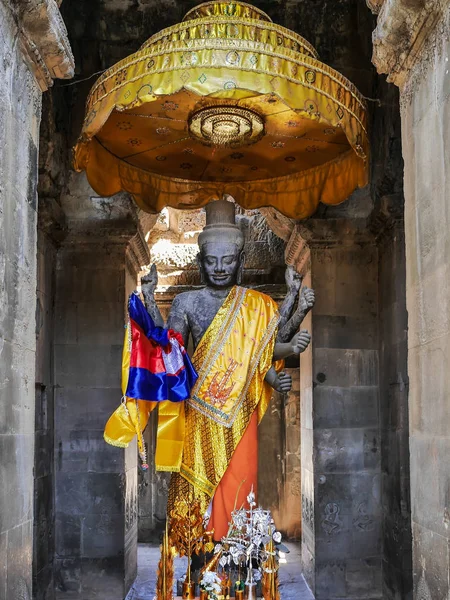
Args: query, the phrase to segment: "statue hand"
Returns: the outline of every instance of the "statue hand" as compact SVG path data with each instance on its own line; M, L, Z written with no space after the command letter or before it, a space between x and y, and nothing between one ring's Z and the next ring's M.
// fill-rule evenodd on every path
M280 372L277 376L277 378L273 386L275 390L281 393L288 393L292 388L292 376L284 372Z
M313 307L315 303L315 294L314 290L305 286L301 291L299 301L299 311L305 314L310 311Z
M293 354L299 355L300 353L304 352L310 343L311 337L307 330L302 330L294 336L290 342L292 346Z
M286 269L285 276L285 280L288 290L296 295L300 289L302 282L302 276L297 272L293 266L289 265Z
M141 278L141 288L143 293L149 293L153 295L158 283L158 275L156 265L152 263L149 273Z

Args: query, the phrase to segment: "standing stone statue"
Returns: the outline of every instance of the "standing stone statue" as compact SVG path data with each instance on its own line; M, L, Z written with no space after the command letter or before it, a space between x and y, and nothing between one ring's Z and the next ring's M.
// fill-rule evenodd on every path
M204 287L198 290L182 293L174 298L166 326L182 334L186 346L191 335L195 351L192 360L199 375L190 398L172 412L170 405L167 414L160 408L158 430L163 435L170 430L178 432L172 444L167 434L163 447L167 450L157 453L156 468L173 472L169 489L168 514L177 498L194 497L200 498L204 511L211 510L209 529L215 529L215 540L226 535L231 512L235 505L242 506L252 487L257 490L257 425L263 416L271 397L271 388L283 393L291 390L291 377L282 371L282 358L303 352L311 341L308 331L296 332L302 320L314 304L314 292L306 287L300 291L301 277L289 266L285 277L289 292L280 308L265 294L241 287L244 259L244 235L235 223L235 208L233 203L221 199L206 206L206 225L199 237L198 263ZM146 309L157 325L165 325L153 296L158 281L155 265L141 283Z

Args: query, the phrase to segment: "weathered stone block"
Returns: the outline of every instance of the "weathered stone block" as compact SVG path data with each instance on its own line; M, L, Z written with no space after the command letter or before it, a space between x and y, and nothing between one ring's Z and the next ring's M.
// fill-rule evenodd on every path
M123 541L125 524L123 515L119 514L112 515L105 512L99 516L98 514L93 515L85 514L82 520L82 554L83 558L91 558L98 559L115 556L120 556L123 552Z
M12 435L17 434L25 434L34 435L34 371L35 359L34 352L0 337L0 380L1 384L0 395L0 434Z
M108 267L107 256L101 255L104 261L102 268L94 268L89 264L92 259L92 253L88 253L85 258L84 262L74 260L82 258L78 255L73 255L74 263L72 264L66 262L58 268L57 272L56 295L57 303L68 300L70 302L123 302L124 298L124 273L119 270L117 265ZM62 261L59 255L57 260Z
M124 299L122 298L117 302L79 302L77 305L77 335L78 341L82 343L95 345L108 344L117 345L123 343L124 334L125 318L126 313Z
M432 600L439 598L447 598L449 593L449 544L447 536L443 536L420 525L413 521L413 548L415 567L413 571L414 597L426 600Z
M446 538L450 538L450 530L448 526L450 522L448 503L448 488L450 481L450 438L437 437L424 435L420 436L415 435L410 438L411 464L411 489L415 491L411 494L413 529L415 524ZM430 468L430 460L432 464Z
M37 572L33 573L33 600L53 600L55 592L55 584L53 576L53 564L47 564L44 568Z
M57 445L57 467L60 472L120 472L123 467L123 451L107 444L103 438L103 430L92 430L84 431L81 430L57 432L55 440Z
M0 533L17 528L21 534L21 524L30 520L32 514L33 496L32 476L34 435L0 435L0 454L2 458L0 466L0 480L9 484L0 486ZM12 552L16 551L20 553L21 546L15 548L9 537L8 544ZM26 557L18 562L23 565ZM31 544L31 532L29 541L23 541ZM28 548L24 548L25 555Z
M65 559L55 558L54 564L56 591L56 600L64 600L67 598L82 600L81 589L82 591L81 572L81 558L67 558Z
M353 556L352 549L352 519L351 515L340 514L339 504L331 503L326 506L324 511L316 514L316 535L315 537L316 545L315 549L317 558L321 561L333 560L337 555L342 559Z
M82 555L82 540L81 536L82 528L82 523L85 516L83 513L77 514L73 514L69 512L57 512L55 519L55 549L56 555L59 559L66 558L77 557Z
M431 436L448 436L448 424L450 420L450 404L448 400L448 390L450 386L450 370L448 366L450 355L450 336L440 336L426 344L409 349L408 358L408 368L410 380L410 394L409 399L411 436L417 432L426 433Z
M32 537L33 525L31 520L27 520L20 525L13 528L8 532L7 567L7 589L6 598L31 598L31 578L28 573L32 562Z
M81 565L82 593L80 600L86 598L105 597L109 600L122 600L128 591L125 589L124 572L124 565L122 557L116 558L83 559Z
M319 383L325 383L329 386L340 386L344 387L361 386L376 386L378 383L378 353L374 350L354 350L315 348L313 348L314 358L314 380Z
M7 600L7 532L3 533L0 533L0 600Z
M40 519L38 522L35 518L33 530L33 566L34 574L38 573L46 568L53 559L53 546L52 542L53 532L53 526L45 519Z
M346 583L345 560L339 560L323 561L316 558L315 571L316 582L315 589L315 596L317 600L330 600L334 598L346 597Z
M352 471L365 469L378 468L380 459L379 452L379 434L377 430L366 430L354 428L352 429L316 429L314 433L314 443L316 451L315 465L319 472Z
M105 387L96 387L92 388L82 387L62 387L56 389L55 410L55 419L58 424L58 428L61 433L76 430L102 430L111 414L119 404L122 394L118 384L117 388ZM116 453L120 453L120 449L116 449Z
M34 492L34 513L35 523L37 524L42 521L52 518L53 510L53 498L52 479L52 475L49 475L35 479Z
M382 571L382 590L385 597L391 598L394 600L413 600L412 579L412 572L411 568L406 570L399 570L392 566L387 560L383 560Z
M35 437L35 478L47 477L52 471L53 464L53 437L50 431L46 431L36 432Z
M346 561L346 571L345 575L346 583L346 592L348 598L356 597L356 598L368 596L374 598L382 598L381 581L381 558L351 559Z
M326 385L317 385L314 391L314 422L316 427L329 429L333 428L376 427L378 423L378 387L374 386L366 386L346 388L338 386L333 387Z
M340 515L352 515L353 519L358 519L360 514L360 506L364 506L364 513L370 515L379 516L381 512L380 499L380 475L376 473L359 472L361 473L333 474L319 474L315 490L315 507L321 514L325 515L337 506Z
M319 314L314 316L314 344L315 348L367 349L373 349L377 348L378 342L378 325L376 320L373 315L357 316L332 316Z
M83 387L91 387L96 388L100 387L116 389L120 387L122 349L122 345L109 345L95 346L87 344L69 344L67 345L55 345L55 382L56 386Z
M111 515L123 514L124 482L123 478L120 474L106 473L56 473L55 479L56 489L56 502L58 509L63 508L66 514L81 515L86 513L86 505L88 504L91 513L100 515L105 512Z

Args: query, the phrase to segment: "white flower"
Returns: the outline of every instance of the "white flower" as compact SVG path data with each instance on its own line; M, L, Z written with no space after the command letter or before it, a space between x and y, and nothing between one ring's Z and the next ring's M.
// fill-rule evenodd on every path
M220 579L216 572L210 571L206 571L203 575L203 577L201 581L201 584L205 586L211 585L211 586L217 583L220 583Z
M279 531L275 531L273 534L273 541L274 539L275 543L279 543L281 542L282 536L280 532Z
M222 556L219 561L220 566L224 567L228 562L228 560L226 556Z

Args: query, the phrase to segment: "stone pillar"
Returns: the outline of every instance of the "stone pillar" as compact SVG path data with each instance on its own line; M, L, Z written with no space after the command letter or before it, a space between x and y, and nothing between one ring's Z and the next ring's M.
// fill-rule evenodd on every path
M377 241L379 274L378 297L379 319L379 380L381 463L382 484L381 489L381 502L383 509L383 529L382 533L383 551L383 597L387 600L406 600L412 598L412 554L409 447L407 349L408 331L408 317L406 306L405 242L402 198L394 195L382 198L382 209L377 225Z
M366 225L342 220L310 220L306 226L296 225L297 245L292 242L287 247L288 260L305 274L305 283L315 288L317 301L306 325L312 332L312 346L302 355L300 364L302 501L302 549L304 575L318 600L361 598L381 599L381 517L380 494L380 453L378 397L377 278L377 251L372 239L364 231Z
M86 221L69 220L69 233L58 254L56 277L55 368L55 500L56 522L55 575L58 598L85 598L106 597L110 600L123 600L136 575L137 562L137 453L135 443L125 450L108 446L103 439L103 430L107 419L120 403L121 358L123 341L126 298L135 288L139 269L149 261L146 245L133 218L104 220L104 205L97 211L101 199L87 196L84 209L91 203L91 216L96 215L98 220ZM124 199L109 201L118 213L126 204Z
M449 406L450 384L450 282L448 160L450 149L448 131L450 119L449 72L449 55L450 7L448 1L428 3L393 0L383 4L374 35L374 61L379 72L384 73L400 88L405 201L406 289L408 317L408 367L410 391L409 410L414 599L423 600L447 599L450 594L450 524L449 492L450 470L450 411Z
M38 147L42 91L52 84L52 77L72 77L73 65L64 25L60 17L57 5L46 1L0 0L0 79L2 84L0 103L0 257L0 599L31 599L32 581L33 489L35 396L34 385L36 341L35 324L36 298L37 201ZM48 68L52 57L61 68L58 73ZM46 72L46 85L41 84L39 73ZM32 27L28 17L34 12Z

